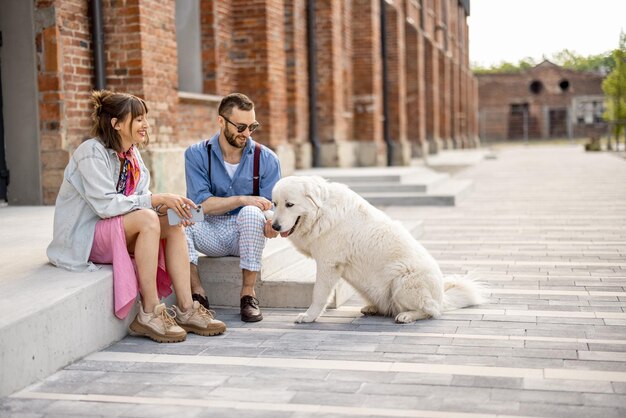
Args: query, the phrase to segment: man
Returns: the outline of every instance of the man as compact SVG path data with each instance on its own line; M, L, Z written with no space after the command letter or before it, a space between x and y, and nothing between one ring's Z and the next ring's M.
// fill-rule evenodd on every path
M218 122L220 130L211 139L190 146L185 153L187 196L203 209L205 220L186 228L191 265L191 282L193 297L208 308L208 302L200 281L197 266L199 251L206 255L216 257L232 255L239 256L243 279L240 295L241 320L247 322L255 322L263 319L254 288L257 275L261 268L262 253L266 242L265 238L275 238L279 234L271 228L271 221L265 219L263 212L271 208L271 191L281 175L279 160L271 150L253 141L250 134L258 128L253 102L244 94L234 93L223 97L218 109Z

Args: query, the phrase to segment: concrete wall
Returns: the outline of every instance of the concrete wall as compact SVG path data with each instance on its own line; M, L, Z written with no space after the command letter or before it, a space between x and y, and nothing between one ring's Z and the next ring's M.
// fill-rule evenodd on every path
M37 205L43 203L40 155L39 112L37 103L38 93L37 71L35 59L35 44L33 6L33 2L18 0L2 0L0 4L0 29L2 33L3 43L0 49L0 59L2 80L3 112L6 158L10 176L7 194L9 203L17 205Z

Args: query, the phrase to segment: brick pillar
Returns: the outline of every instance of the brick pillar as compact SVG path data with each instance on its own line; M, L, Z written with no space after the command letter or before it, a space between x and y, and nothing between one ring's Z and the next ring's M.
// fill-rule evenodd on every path
M308 136L309 126L308 79L307 32L306 0L285 1L285 34L287 97L287 139L296 148L296 168L309 168L312 162L311 149Z
M262 127L255 136L260 142L270 146L275 150L286 143L287 135L287 117L286 57L283 45L285 40L284 23L284 4L282 0L233 0L232 4L233 48L230 53L234 57L233 62L237 72L237 90L249 96L255 103L256 116Z
M406 98L407 94L406 65L405 23L404 4L400 1L396 1L394 6L386 4L386 23L388 74L389 110L389 120L392 140L395 142L393 160L393 165L410 165L411 153L410 146L407 140L407 119Z
M440 127L441 141L444 149L448 149L451 148L451 117L450 113L451 74L451 69L450 60L445 51L438 50L439 62L439 85L440 103L439 107L440 119Z
M424 45L425 85L425 120L426 136L429 146L429 153L433 154L438 153L441 148L440 121L440 114L439 110L440 104L439 76L439 61L437 48L433 45L432 39L425 39Z
M353 78L353 63L352 59L353 53L352 11L353 6L352 2L341 1L343 25L342 34L343 39L341 59L342 63L342 73L343 85L342 90L344 97L344 110L343 114L345 123L345 136L350 140L354 140L355 135L354 126L354 115L353 111L354 107Z
M413 155L418 151L421 156L421 149L419 141L419 125L422 122L417 114L418 98L419 87L418 84L418 37L418 33L414 26L407 22L405 25L406 64L406 84L407 94L406 98L407 116L407 137L411 144L413 149Z
M37 1L35 5L37 63L38 67L38 88L40 95L39 109L42 171L42 191L44 204L54 204L63 176L63 171L69 159L70 153L88 136L91 125L90 115L92 110L89 100L93 86L93 62L92 57L90 24L87 4L79 0L69 0L62 2Z
M470 102L468 119L471 121L471 138L473 138L473 146L476 147L480 146L481 139L479 135L478 106L478 81L476 77L472 75L470 79Z
M151 149L155 149L160 145L174 142L178 99L178 77L175 26L175 3L156 0L127 0L126 4L108 3L104 4L105 46L107 53L107 85L113 90L128 92L143 98L149 106L149 119L151 127Z
M468 77L467 73L467 69L462 66L460 67L459 82L459 136L464 148L468 148L470 145L468 141L467 128L467 81Z
M315 20L316 62L317 81L316 85L317 101L317 118L319 138L322 146L321 153L321 166L348 166L352 165L353 152L342 145L347 140L344 116L345 107L344 102L342 58L342 49L343 45L342 34L343 23L341 9L342 0L321 0L315 2Z
M353 66L354 104L354 134L359 141L357 153L357 163L364 166L379 165L384 165L386 160L383 132L382 107L382 71L380 33L380 17L379 0L354 0L352 7Z
M460 132L460 120L461 116L460 105L460 68L457 60L458 58L458 54L457 57L451 61L451 105L452 116L451 123L451 136L454 148L463 148L463 143Z
M225 1L200 0L200 20L203 79L203 93L208 94L225 95L234 91L236 84L236 71L230 53L233 47L232 35L233 31L231 16L232 9L231 2Z

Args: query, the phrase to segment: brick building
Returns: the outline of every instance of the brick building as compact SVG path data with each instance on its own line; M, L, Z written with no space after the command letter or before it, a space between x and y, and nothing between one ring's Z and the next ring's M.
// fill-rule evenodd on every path
M587 137L607 129L602 119L604 96L601 87L603 76L597 73L575 71L563 68L548 61L544 61L534 67L521 73L477 74L479 95L479 133L483 141L527 139Z
M90 94L100 76L107 89L131 92L145 99L150 109L151 145L142 153L152 172L154 191L184 192L184 171L182 155L185 147L214 133L217 128L216 108L222 95L235 91L245 92L255 101L261 129L253 136L279 154L285 175L312 164L339 167L408 164L411 158L443 149L478 146L477 99L478 85L469 68L467 18L470 0L237 0L225 1L203 0L3 0L0 4L0 28L4 42L0 54L7 162L11 175L7 198L11 204L53 204L70 154L87 137L90 126ZM103 60L97 59L100 46Z

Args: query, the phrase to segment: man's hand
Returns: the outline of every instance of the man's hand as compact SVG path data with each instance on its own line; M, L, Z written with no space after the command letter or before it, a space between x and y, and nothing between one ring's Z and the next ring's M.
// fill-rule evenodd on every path
M263 211L271 209L272 205L270 201L264 197L258 196L241 196L243 204L240 206L254 206L258 207Z
M272 227L272 221L273 220L269 219L265 221L264 230L264 234L266 238L276 238L279 234L279 232L274 230Z

